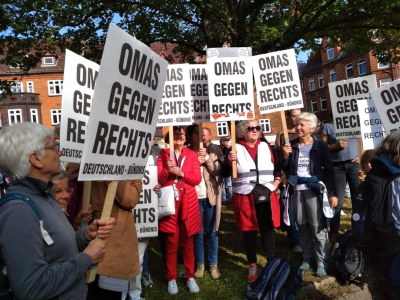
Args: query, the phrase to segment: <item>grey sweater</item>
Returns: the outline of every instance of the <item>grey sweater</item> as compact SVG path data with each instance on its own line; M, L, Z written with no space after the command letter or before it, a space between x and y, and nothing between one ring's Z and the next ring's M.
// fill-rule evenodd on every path
M38 219L31 207L22 200L11 200L0 207L0 261L5 264L12 291L16 299L84 299L87 289L85 282L85 271L92 266L92 259L86 253L81 253L91 240L86 233L86 228L79 232L75 232L58 204L48 192L52 183L47 184L43 181L28 177L23 180L13 183L7 192L14 192L23 194L29 197L35 204L42 216L44 229L47 230L54 243L49 246L43 240Z

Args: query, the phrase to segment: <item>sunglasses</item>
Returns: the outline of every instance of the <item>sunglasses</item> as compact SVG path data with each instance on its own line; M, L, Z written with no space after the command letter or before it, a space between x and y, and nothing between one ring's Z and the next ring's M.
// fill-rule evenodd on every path
M259 126L251 126L247 127L248 132L254 132L255 129L258 133L261 129L261 127Z

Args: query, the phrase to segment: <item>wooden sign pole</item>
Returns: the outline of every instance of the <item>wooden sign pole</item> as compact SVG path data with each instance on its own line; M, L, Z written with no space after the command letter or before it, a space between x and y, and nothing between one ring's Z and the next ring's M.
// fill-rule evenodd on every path
M236 153L236 138L235 125L235 121L231 121L231 140L232 152ZM236 161L233 161L232 164L232 178L237 178L237 166Z
M364 151L363 148L362 139L357 139L358 152L359 156L358 154L359 159L361 159L361 157Z
M175 154L174 153L174 139L173 126L169 126L169 137L170 153L170 159L172 160L176 159L174 157Z
M110 217L115 197L118 184L118 181L111 181L109 185L107 191L106 197L102 212L101 219L107 221ZM93 265L91 269L87 271L86 278L86 282L89 283L93 282L95 279L97 271L97 265ZM100 238L96 237L95 242L99 244L102 240Z
M203 130L202 123L199 123L199 134L200 148L203 148L204 147L203 134L203 132L202 134Z
M290 143L287 127L286 119L285 115L285 111L281 111L281 118L282 124L284 135L285 140L285 144L290 144Z

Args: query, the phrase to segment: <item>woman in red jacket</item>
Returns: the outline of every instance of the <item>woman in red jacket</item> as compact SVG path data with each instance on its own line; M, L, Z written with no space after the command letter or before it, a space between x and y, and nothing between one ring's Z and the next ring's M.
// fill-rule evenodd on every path
M263 247L267 260L270 261L275 255L275 246L274 227L280 227L280 210L278 197L275 191L281 181L279 168L275 167L275 160L274 155L267 141L261 137L260 132L261 128L257 120L250 121L241 121L236 128L237 145L236 143L236 153L231 151L228 155L228 160L224 167L223 173L230 169L233 161L237 161L237 178L232 179L233 199L233 205L235 220L240 230L243 231L244 245L249 265L247 277L249 282L254 282L257 278L257 274L256 241L257 231L260 231Z
M162 188L174 184L179 194L175 202L175 214L170 216L165 217L159 220L159 235L162 248L165 248L165 260L167 272L168 290L169 294L176 294L178 290L176 282L177 275L177 252L180 237L183 251L183 259L186 270L185 278L187 287L191 293L199 293L199 288L194 279L194 272L195 262L193 236L201 231L201 226L198 202L195 186L199 184L201 180L200 166L197 154L186 147L188 137L186 127L174 126L173 131L174 153L176 157L170 159L170 149L163 149L160 154L157 161L158 173L158 181ZM167 134L165 142L169 142L170 138Z

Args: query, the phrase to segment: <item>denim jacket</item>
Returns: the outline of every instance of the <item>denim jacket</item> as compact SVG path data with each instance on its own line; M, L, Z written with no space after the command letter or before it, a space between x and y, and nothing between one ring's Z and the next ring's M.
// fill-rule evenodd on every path
M328 197L337 196L335 182L334 170L332 161L329 149L327 144L323 141L314 139L312 147L310 151L310 170L311 176L315 176L323 174L325 179L324 182L328 190ZM297 170L299 154L299 140L298 138L291 141L292 153L290 153L289 157L281 160L281 167L284 171L287 177L291 175L297 175Z

